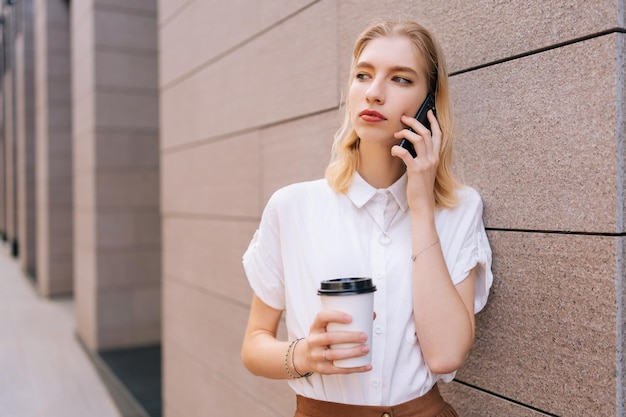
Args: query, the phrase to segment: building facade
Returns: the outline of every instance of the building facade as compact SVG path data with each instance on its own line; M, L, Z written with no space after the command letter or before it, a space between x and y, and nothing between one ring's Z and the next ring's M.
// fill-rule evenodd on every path
M625 8L621 2L609 1L379 1L323 0L219 2L199 0L16 0L3 2L0 162L0 233L43 295L74 291L78 335L90 351L162 343L163 414L167 417L218 415L291 416L295 406L294 396L284 381L269 381L251 375L241 364L240 348L252 296L240 260L257 226L265 203L275 190L289 183L323 177L348 75L352 43L360 31L375 18L414 19L433 30L443 45L450 74L457 131L456 166L464 182L480 191L485 207L484 219L493 251L494 286L486 309L477 315L476 344L453 382L439 387L463 416L507 415L529 417L577 415L626 416L626 286L624 282L624 90Z

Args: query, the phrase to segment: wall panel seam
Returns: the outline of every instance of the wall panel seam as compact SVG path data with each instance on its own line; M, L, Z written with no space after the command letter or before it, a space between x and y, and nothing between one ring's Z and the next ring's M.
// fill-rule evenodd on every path
M181 278L177 277L170 272L166 271L163 271L163 276L168 282L185 287L192 290L197 293L198 293L218 299L232 305L243 308L247 311L250 307L250 303L245 303L233 298L228 297L221 293L209 290L208 288L193 283ZM209 282L208 278L206 282Z
M587 236L610 237L622 237L626 236L626 232L600 232L578 231L555 230L527 229L505 228L485 227L486 231L509 232L525 233L542 234L551 234L568 235Z
M159 135L159 128L141 127L128 127L122 126L102 125L98 124L98 120L96 120L93 126L91 126L90 132L92 131L96 134L126 134L139 135L152 136Z
M267 33L278 27L284 23L310 8L323 0L315 0L266 27L237 43L231 47L213 57L202 64L161 86L161 91L166 91L201 71L218 62Z
M161 150L163 154L174 154L178 152L183 151L237 137L252 133L256 131L261 132L268 129L285 124L294 122L330 112L336 111L340 108L337 106L323 109L272 122L222 134L206 138L198 139L192 142L162 148Z
M450 77L455 76L489 67L541 53L578 43L613 34L622 33L626 33L626 28L622 28L616 27L599 32L575 38L547 46L535 49L525 52L478 65L455 71L449 73Z
M494 392L463 381L455 378L454 381L469 388L494 396L498 398L506 401L537 412L541 413L546 416L553 417L560 417L557 415L540 409L504 396Z
M101 83L96 83L95 91L98 93L102 93L107 94L113 93L117 95L133 96L158 98L159 92L157 88L151 87L142 87L124 86L103 84ZM155 105L157 104L155 101Z
M626 286L624 282L624 239L619 239L616 243L617 254L616 259L616 335L617 339L616 354L616 391L615 395L617 416L626 416L626 351L626 340L623 340L626 336ZM616 90L616 120L617 174L617 224L618 230L624 230L624 176L625 172L624 147L624 115L625 105L623 101L625 97L624 92L624 74L625 68L623 53L625 49L625 43L624 36L618 36L616 43L616 77L617 81ZM620 20L623 16L623 0L619 0L619 8Z
M134 15L138 16L155 18L157 15L157 11L131 7L118 5L107 5L99 3L94 3L94 10L116 13L127 15Z
M162 29L166 26L188 7L192 2L192 0L188 0L188 1L181 5L179 8L175 10L161 22L160 21L158 25L159 27L159 32L162 32Z
M270 415L279 416L283 415L277 410L273 409L263 401L267 398L258 397L255 392L246 390L243 385L230 378L231 375L227 373L223 373L218 369L213 366L213 362L208 362L198 356L181 344L176 341L177 340L170 339L169 343L176 345L178 349L183 351L197 362L207 367L214 373L220 375L220 380L225 382L229 385L236 391L241 391L245 393L245 397L258 400L260 404L258 405L270 413Z
M124 54L129 55L133 57L140 56L151 58L158 58L159 53L157 48L146 48L140 47L124 46L104 44L100 44L96 43L94 49L95 52L104 52ZM93 53L92 56L96 56Z
M186 212L164 211L161 213L163 219L184 220L198 220L217 221L246 222L258 223L261 219L260 216L242 216L226 215L216 214L196 213Z

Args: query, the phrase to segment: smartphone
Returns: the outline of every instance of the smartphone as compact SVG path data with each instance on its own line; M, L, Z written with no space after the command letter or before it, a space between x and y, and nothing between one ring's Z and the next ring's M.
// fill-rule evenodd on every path
M428 94L424 101L415 115L415 119L418 121L428 129L430 130L430 122L428 121L427 114L430 109L435 113L435 98L432 93L428 93ZM417 155L413 145L409 140L403 138L399 146L400 146L408 150L414 159ZM414 131L413 129L409 128L409 130Z

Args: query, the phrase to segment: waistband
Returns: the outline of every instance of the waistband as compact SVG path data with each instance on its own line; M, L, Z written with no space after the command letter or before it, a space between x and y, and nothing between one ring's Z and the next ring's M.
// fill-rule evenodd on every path
M404 403L392 406L363 406L338 403L316 400L297 395L297 409L294 417L440 417L453 417L457 415L453 408L443 400L439 392L436 383L431 390L422 396Z

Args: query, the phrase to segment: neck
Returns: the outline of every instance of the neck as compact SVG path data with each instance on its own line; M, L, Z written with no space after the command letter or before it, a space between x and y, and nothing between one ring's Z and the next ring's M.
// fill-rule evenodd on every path
M400 159L391 155L391 151L385 146L380 147L375 145L366 146L362 141L359 150L359 166L358 171L362 178L371 185L376 188L386 188L390 186L402 176L405 171L405 167Z

